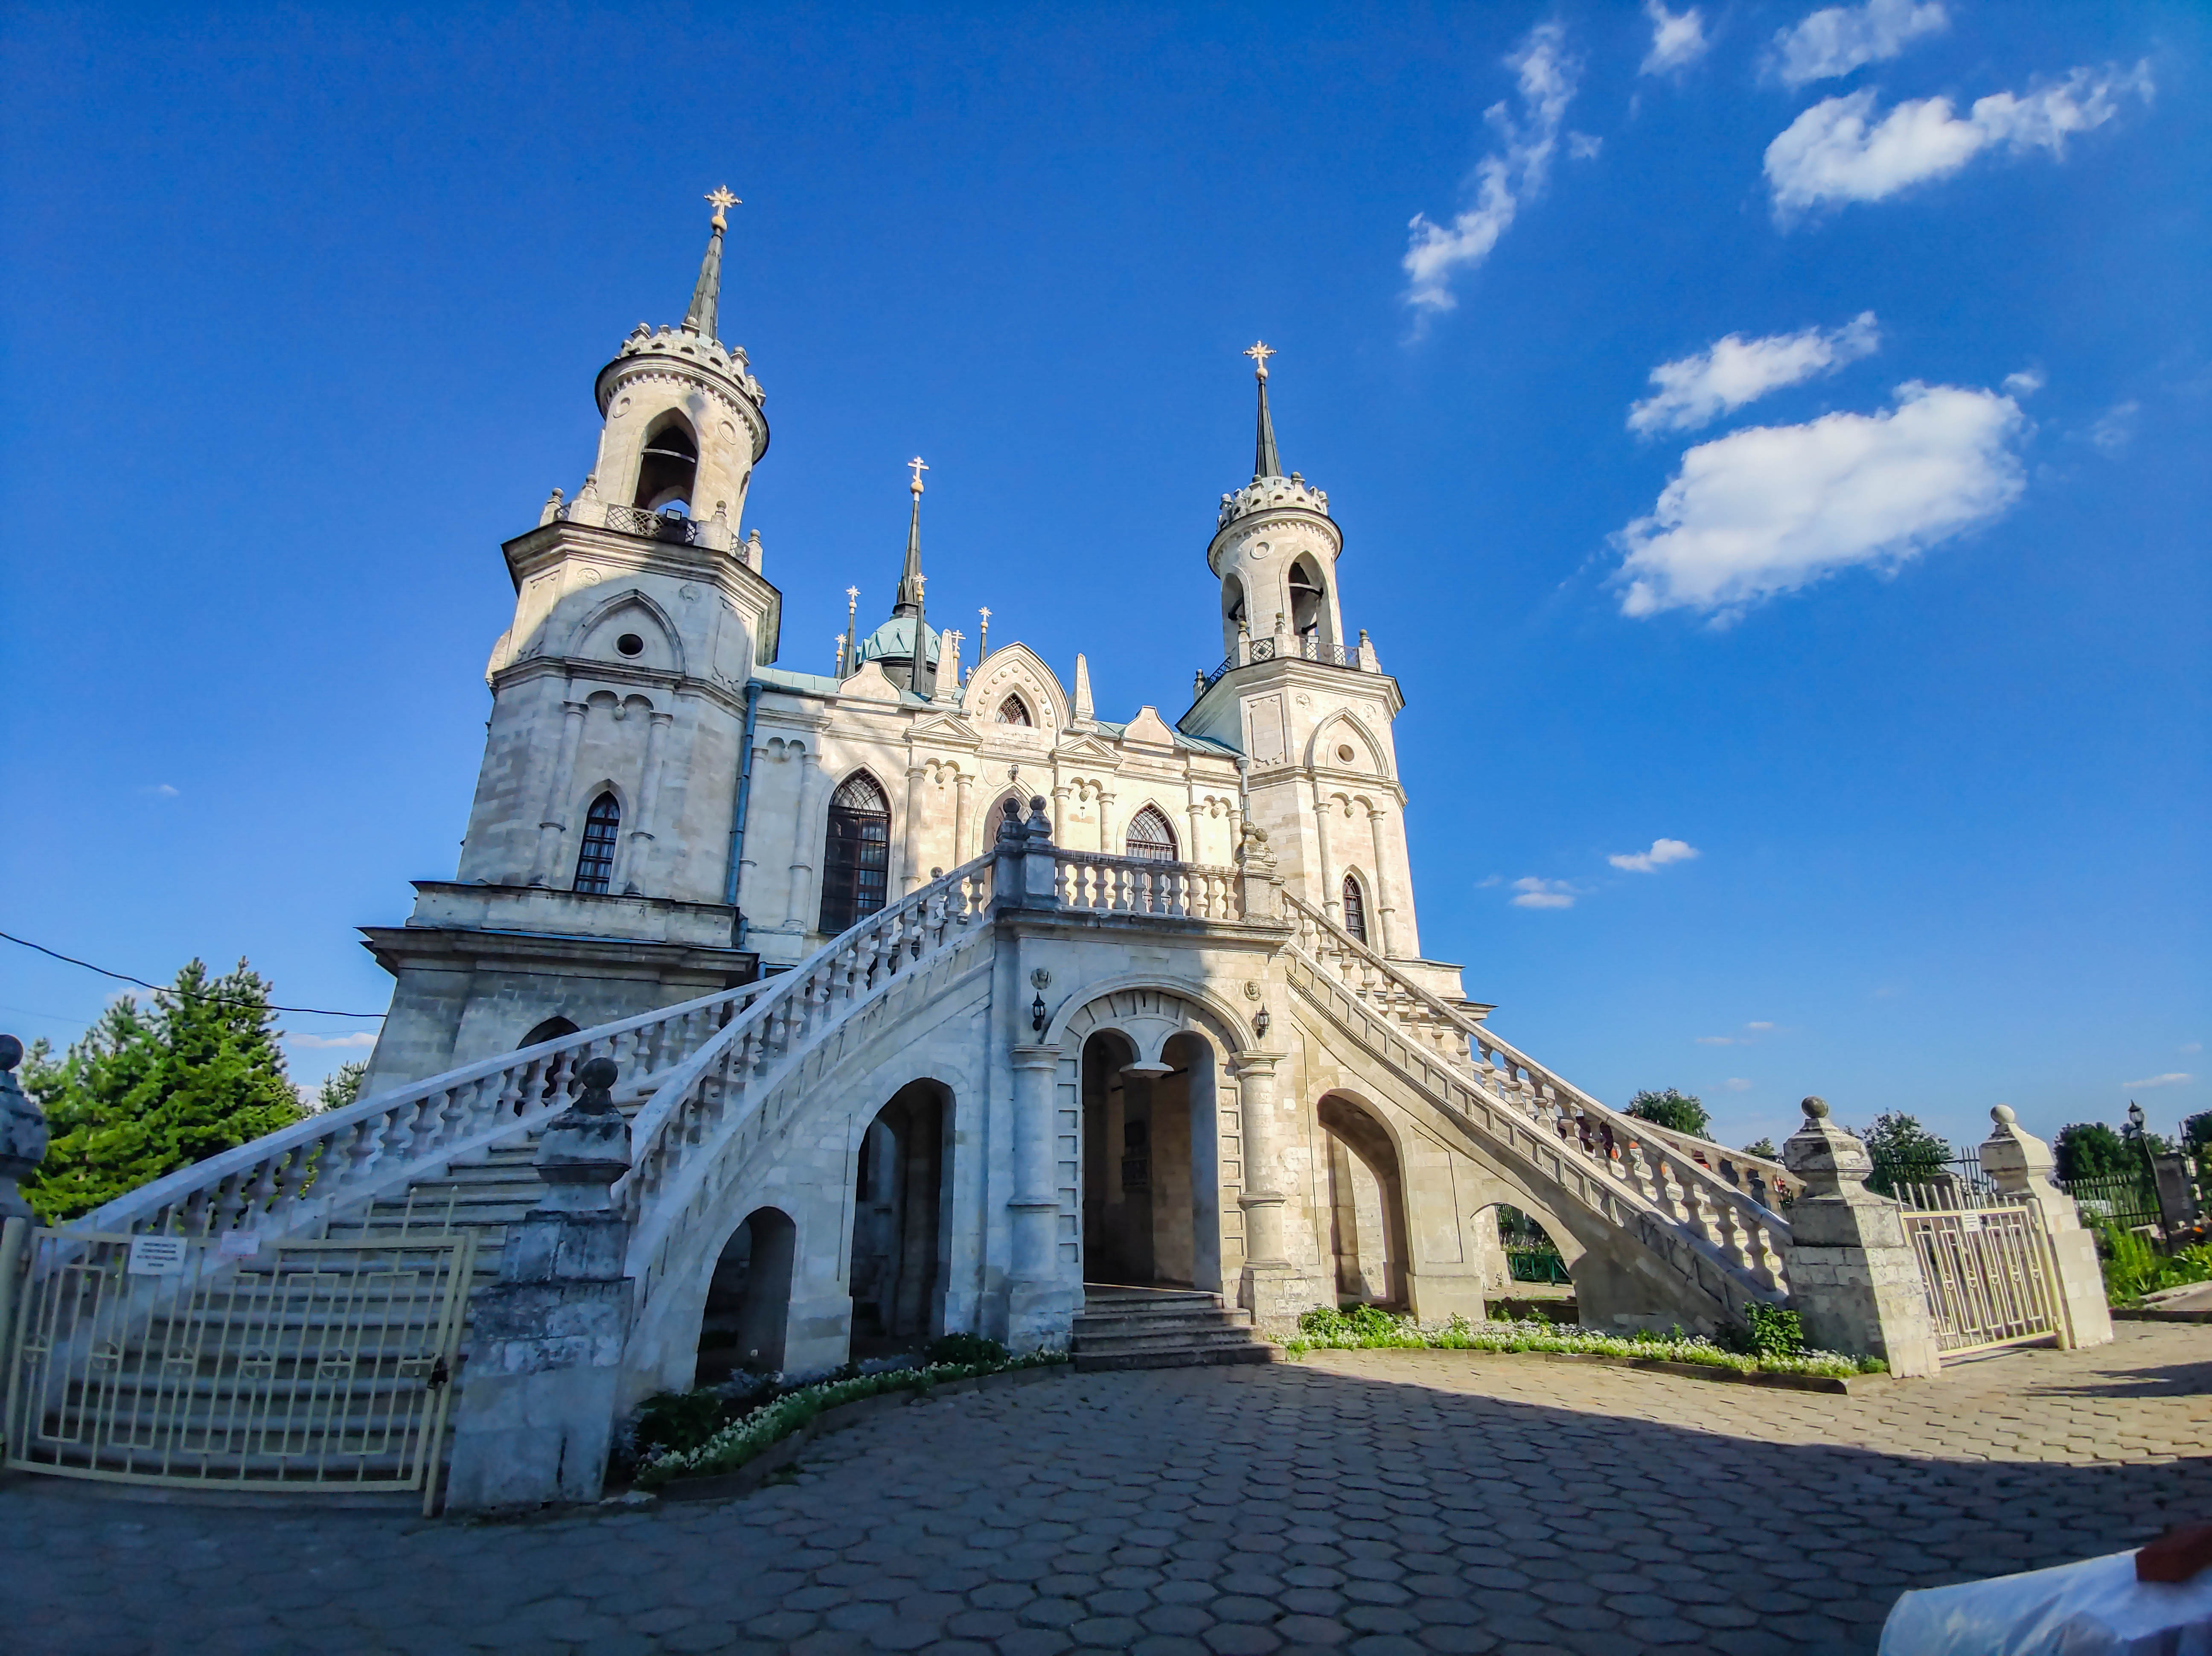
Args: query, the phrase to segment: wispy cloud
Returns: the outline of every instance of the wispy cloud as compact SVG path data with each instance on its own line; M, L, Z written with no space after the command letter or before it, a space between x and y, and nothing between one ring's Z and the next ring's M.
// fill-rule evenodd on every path
M287 1044L306 1050L320 1050L372 1048L377 1038L374 1032L359 1032L336 1037L327 1037L301 1032L286 1032L283 1038Z
M2059 158L2069 136L2100 126L2118 114L2120 99L2131 92L2148 100L2153 90L2147 62L2130 70L2075 69L2065 80L2021 96L2004 91L1978 100L1963 119L1954 114L1952 100L1940 97L1905 101L1876 120L1874 88L1827 99L1804 112L1768 146L1764 162L1777 220L1785 224L1808 210L1832 204L1876 201L1919 183L1954 174L1985 150L2002 147L2016 155L2040 149Z
M1516 894L1510 900L1511 905L1528 909L1565 909L1573 906L1576 898L1575 891L1567 882L1547 880L1535 877L1525 877L1511 882Z
M2032 395L2041 389L2047 381L2042 370L2031 368L2008 374L2001 383L2002 389L2009 395L2018 398Z
M154 797L162 799L171 799L179 796L180 789L165 782L144 786L138 791Z
M1727 1079L1724 1084L1728 1089L1733 1092L1745 1092L1752 1089L1755 1083L1747 1078L1731 1077Z
M1449 284L1456 272L1477 266L1489 255L1524 203L1541 194L1556 149L1565 113L1577 89L1582 64L1566 52L1564 26L1554 21L1537 25L1506 63L1517 76L1520 107L1517 114L1502 100L1486 112L1485 119L1498 136L1499 146L1476 164L1472 203L1443 227L1418 213L1410 222L1411 240L1402 263L1410 282L1405 299L1420 318L1452 308L1457 303Z
M1745 1026L1747 1029L1761 1032L1771 1032L1778 1026L1773 1021L1749 1021Z
M1772 68L1784 84L1793 88L1815 81L1842 76L1865 64L1895 59L1911 41L1944 28L1949 21L1941 3L1914 3L1914 0L1866 0L1866 4L1822 8L1776 34Z
M1661 0L1645 0L1644 12L1653 27L1652 44L1638 71L1646 76L1666 74L1689 67L1704 57L1711 46L1700 9L1692 5L1679 15L1669 12Z
M2179 1050L2186 1056L2199 1053L2203 1050L2202 1043L2193 1041L2181 1044Z
M2103 414L2088 429L2088 441L2101 452L2108 455L2116 454L2129 445L2134 436L2136 419L2140 412L2140 403L2129 399L2116 405Z
M1689 449L1650 515L1634 521L1616 538L1626 554L1613 580L1622 588L1621 612L1636 618L1686 607L1725 620L1760 602L1857 564L1892 569L1922 551L2002 514L2024 487L2015 445L2027 423L2016 403L1993 392L1909 382L1897 388L1895 409L1871 415L1838 412L1802 425L1743 429Z
M1650 873L1668 864L1695 859L1701 854L1683 840L1662 837L1655 840L1650 849L1644 852L1611 855L1607 860L1613 867L1626 871Z
M1826 332L1818 327L1749 339L1731 333L1698 353L1659 365L1649 375L1654 395L1632 405L1626 422L1630 429L1642 435L1698 428L1769 393L1836 370L1878 350L1880 338L1875 314L1868 310L1839 328Z
M1749 1044L1735 1037L1727 1036L1705 1036L1695 1038L1697 1044L1715 1046L1729 1046Z
M2191 1074L2179 1072L2169 1072L2164 1074L2124 1082L2124 1087L2145 1090L2186 1083L2195 1079Z

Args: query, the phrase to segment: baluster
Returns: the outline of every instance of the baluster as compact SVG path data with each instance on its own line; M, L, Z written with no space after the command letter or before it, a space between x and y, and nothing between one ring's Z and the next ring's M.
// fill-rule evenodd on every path
M188 1235L205 1233L207 1211L210 1204L210 1192L204 1187L192 1190L186 1197L182 1209L182 1233ZM160 1233L161 1227L158 1222L151 1227L153 1233ZM157 1221L164 1215L156 1215Z
M283 1159L280 1156L264 1157L252 1172L250 1183L242 1178L239 1182L239 1198L232 1227L249 1229L265 1215L277 1189L276 1174Z
M301 1188L310 1175L312 1156L319 1149L327 1153L331 1141L327 1137L319 1141L297 1146L286 1159L283 1175L271 1212L281 1214L288 1211L296 1203Z

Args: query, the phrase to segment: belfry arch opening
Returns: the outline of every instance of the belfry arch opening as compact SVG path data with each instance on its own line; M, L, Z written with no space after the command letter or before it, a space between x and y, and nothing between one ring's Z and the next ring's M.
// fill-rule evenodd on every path
M1222 594L1224 656L1235 654L1238 633L1249 628L1249 604L1243 582L1236 574L1232 573L1224 578Z
M1291 606L1291 624L1304 645L1332 645L1337 641L1332 636L1326 588L1321 575L1310 557L1301 556L1292 563L1287 578Z
M1401 1311L1409 1306L1407 1278L1407 1240L1402 1178L1395 1142L1382 1123L1355 1102L1334 1093L1321 1099L1317 1110L1326 1160L1325 1186L1328 1199L1325 1242L1333 1261L1339 1305L1370 1304Z
M790 1217L777 1209L764 1207L753 1211L734 1230L720 1251L710 1279L702 1319L696 1384L716 1384L741 1370L771 1374L783 1368L796 1242L796 1227Z
M910 1350L943 1331L945 1288L948 1272L950 1233L947 1139L951 1123L951 1101L936 1081L918 1081L901 1088L877 1115L862 1136L854 1166L852 1248L848 1280L853 1307L851 1357L855 1361Z
M687 419L672 411L658 419L647 432L641 459L639 476L633 502L636 508L655 512L681 507L688 515L700 460L697 442Z
M1081 1058L1084 1277L1091 1284L1221 1290L1221 1229L1217 1154L1217 1062L1214 1049L1204 1037L1187 1032L1169 1038L1157 1062L1137 1062L1133 1044L1119 1032L1100 1032L1085 1042Z

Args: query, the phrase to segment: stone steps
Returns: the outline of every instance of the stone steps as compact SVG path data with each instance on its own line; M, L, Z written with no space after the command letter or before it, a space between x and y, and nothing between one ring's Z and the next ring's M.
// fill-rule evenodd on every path
M1224 1306L1219 1295L1206 1291L1086 1285L1084 1307L1074 1320L1072 1350L1077 1370L1091 1371L1265 1362L1274 1359L1275 1348L1253 1332L1249 1312Z

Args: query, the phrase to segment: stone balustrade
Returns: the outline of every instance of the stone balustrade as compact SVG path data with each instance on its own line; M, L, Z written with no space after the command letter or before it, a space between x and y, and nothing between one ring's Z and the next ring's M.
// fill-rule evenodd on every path
M1060 906L1073 910L1170 918L1230 921L1244 919L1242 877L1237 869L1058 849L1055 853L1055 883Z

